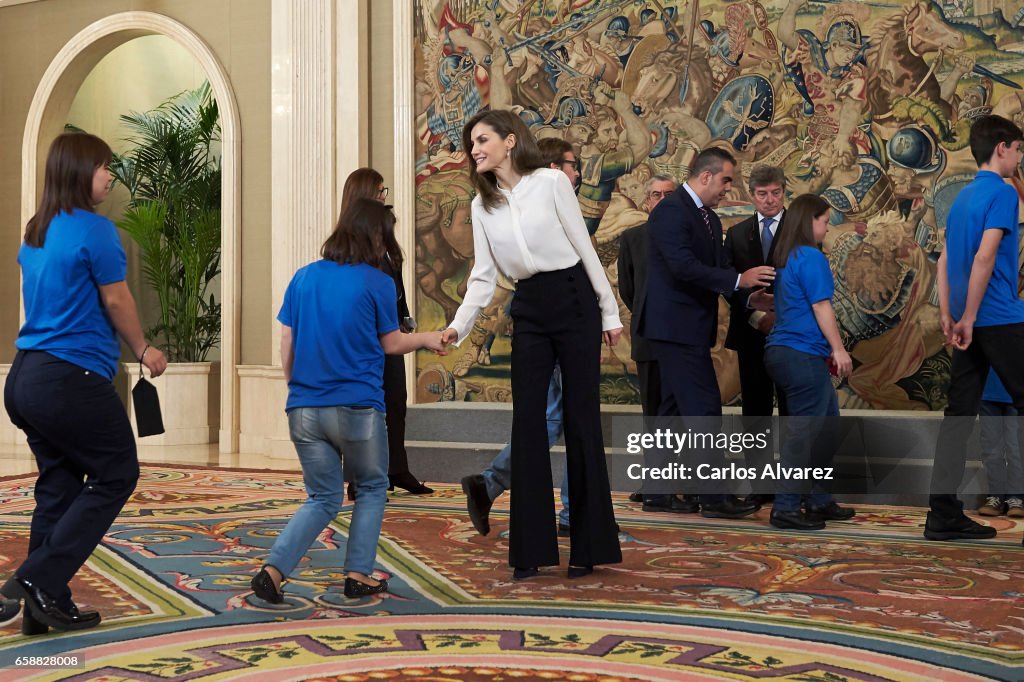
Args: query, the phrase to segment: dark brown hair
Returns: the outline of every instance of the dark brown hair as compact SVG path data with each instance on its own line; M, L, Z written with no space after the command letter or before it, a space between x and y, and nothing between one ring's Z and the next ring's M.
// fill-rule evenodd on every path
M344 213L355 199L363 198L379 200L378 187L383 184L383 177L377 170L367 167L363 167L352 172L347 178L343 189L340 213Z
M388 243L390 238L394 251L399 252L394 237L394 229L396 218L391 207L373 199L357 198L341 214L334 230L321 247L322 258L338 263L355 265L365 263L379 269L391 253Z
M485 208L489 211L505 201L498 189L495 175L491 170L479 175L476 170L476 163L472 155L472 131L479 122L485 124L504 140L511 134L515 135L516 143L509 154L515 172L525 175L538 168L546 167L543 157L532 134L522 120L514 113L504 110L487 110L478 113L465 124L462 135L463 150L467 154L470 179L481 199Z
M375 169L368 167L362 167L352 172L347 178L343 189L340 216L343 216L357 199L368 199L381 203L378 189L383 183L383 176ZM395 220L385 224L384 239L385 251L392 267L396 271L400 269L403 261L403 255L395 236L394 230Z
M554 165L561 169L561 165L565 155L569 153L575 154L574 150L571 144L563 139L554 137L540 139L537 143L538 149L547 167Z
M61 211L70 212L77 208L92 212L94 205L92 190L94 175L97 169L108 165L112 159L111 149L103 140L91 134L76 132L60 134L50 146L46 163L43 193L36 213L27 223L24 238L26 245L41 248L45 242L46 233L52 219Z
M818 248L813 231L813 220L830 210L829 204L819 196L812 194L802 194L794 199L785 213L785 226L775 245L774 258L775 266L779 268L784 267L790 255L800 246L809 246Z

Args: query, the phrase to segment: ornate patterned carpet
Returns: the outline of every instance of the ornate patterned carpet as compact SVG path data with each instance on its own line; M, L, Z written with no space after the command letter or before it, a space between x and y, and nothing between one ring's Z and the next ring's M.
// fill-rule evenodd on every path
M394 493L386 512L379 561L393 588L384 598L346 599L340 570L349 516L344 511L320 539L286 586L287 602L275 608L254 598L247 586L280 529L304 497L300 477L292 473L148 466L132 500L73 586L78 603L100 609L105 622L95 630L28 638L19 635L18 619L0 631L0 680L182 681L187 680L571 680L575 681L710 680L849 682L1024 679L1024 526L1004 517L991 521L1001 532L995 540L972 543L929 543L921 538L921 510L865 507L851 523L831 523L828 531L804 535L771 529L765 512L742 522L718 522L694 516L645 514L623 497L615 497L625 562L571 583L553 567L530 581L513 583L506 562L507 505L494 508L490 537L478 537L466 517L460 489L443 485L428 499ZM0 480L0 579L8 576L24 553L32 505L31 476ZM16 666L16 656L76 655L83 661L73 668Z

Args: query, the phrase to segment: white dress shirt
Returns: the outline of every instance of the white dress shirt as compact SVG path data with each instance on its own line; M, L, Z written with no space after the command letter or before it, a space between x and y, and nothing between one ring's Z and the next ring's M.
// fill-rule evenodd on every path
M756 216L759 234L759 239L763 241L763 234L762 236L764 221L765 218L771 218L773 221L769 228L773 238L775 237L784 211L780 211L779 213L773 216L766 216L756 211Z
M512 190L499 189L507 201L488 212L479 196L472 201L472 211L475 263L469 277L467 291L450 327L458 333L457 346L467 337L478 314L492 299L499 270L512 280L526 279L538 273L566 269L581 261L598 299L602 318L602 331L621 327L617 305L609 283L592 243L568 177L559 170L544 168L523 176Z
M683 187L689 195L696 205L698 209L704 208L704 203L694 190L690 187L688 183L684 182ZM735 285L734 286L734 290L738 290L742 273L738 273ZM710 211L713 209L707 209ZM723 237L724 239L724 232Z

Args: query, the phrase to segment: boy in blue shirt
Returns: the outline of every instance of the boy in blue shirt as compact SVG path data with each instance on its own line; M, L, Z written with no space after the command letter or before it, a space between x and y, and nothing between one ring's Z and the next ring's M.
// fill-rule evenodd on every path
M1007 389L1018 412L1024 412L1024 355L1018 350L1024 346L1024 302L1018 296L1019 199L1015 189L1003 180L1014 175L1022 157L1021 143L1024 133L1006 118L990 115L977 118L970 131L970 150L980 169L974 180L961 191L953 202L947 221L944 249L936 268L942 330L953 349L949 401L939 435L931 482L930 509L923 533L930 540L978 539L995 537L996 531L967 517L956 494L965 470L966 444L979 409L988 371L991 367Z

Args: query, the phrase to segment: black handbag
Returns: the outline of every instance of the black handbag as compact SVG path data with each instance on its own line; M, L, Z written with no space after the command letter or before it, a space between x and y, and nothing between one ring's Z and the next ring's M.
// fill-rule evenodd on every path
M156 387L145 378L141 361L140 362L140 379L132 390L132 397L136 421L138 437L143 437L162 434L165 432L160 408L159 399Z

